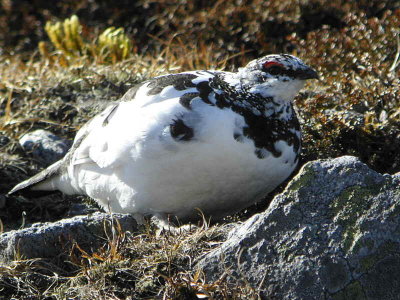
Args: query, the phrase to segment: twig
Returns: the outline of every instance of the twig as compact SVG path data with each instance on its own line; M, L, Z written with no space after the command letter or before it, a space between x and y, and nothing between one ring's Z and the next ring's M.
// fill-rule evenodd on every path
M399 33L398 31L396 35L397 47L397 51L393 62L390 68L389 67L389 72L393 72L399 64L400 50L400 40Z

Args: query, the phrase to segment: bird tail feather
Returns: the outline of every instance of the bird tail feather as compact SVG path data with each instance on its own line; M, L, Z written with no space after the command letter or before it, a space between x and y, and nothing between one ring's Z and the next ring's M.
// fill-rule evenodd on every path
M60 160L55 163L51 165L47 168L30 178L18 184L12 189L7 194L10 195L18 192L19 193L28 191L39 190L44 190L46 194L51 191L51 193L57 189L54 180L58 175L62 175L60 173L64 160Z

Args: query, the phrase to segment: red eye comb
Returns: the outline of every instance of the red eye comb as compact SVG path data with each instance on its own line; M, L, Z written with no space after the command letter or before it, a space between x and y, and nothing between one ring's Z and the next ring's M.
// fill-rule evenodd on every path
M283 67L283 65L279 63L272 61L268 61L264 63L263 66L264 68L268 68L274 66Z

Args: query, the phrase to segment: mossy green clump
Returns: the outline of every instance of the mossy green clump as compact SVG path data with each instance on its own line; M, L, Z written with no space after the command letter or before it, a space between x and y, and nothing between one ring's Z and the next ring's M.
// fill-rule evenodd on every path
M392 241L386 241L386 242L382 244L378 247L377 246L374 252L360 259L360 269L356 269L355 271L361 273L365 273L375 266L376 262L377 263L384 258L388 256L393 255L393 253L398 253L400 247L399 243Z
M61 51L64 55L69 56L76 56L83 55L86 47L82 39L82 27L77 16L73 15L71 18L67 18L62 22L50 23L52 22L47 22L45 28L46 32L55 48Z
M382 184L376 184L371 186L353 186L346 189L331 203L330 207L334 216L334 220L340 225L343 226L343 245L344 251L356 251L362 245L354 244L357 238L357 234L359 233L360 229L357 223L359 217L367 212L371 208L373 196L381 192Z
M114 63L128 58L132 49L132 43L130 39L126 35L123 28L108 27L99 37L97 44L97 55L103 58L103 60L110 60Z
M97 39L97 42L84 42L82 34L82 26L77 16L73 15L71 18L67 18L62 22L54 22L56 23L47 22L45 28L46 32L55 48L68 60L80 58L94 58L99 63L115 63L129 57L132 53L132 42L125 33L123 28L110 27L104 30ZM39 45L39 49L43 56L49 59L53 59L46 46L42 41Z
M350 299L355 300L362 300L366 299L366 296L359 281L354 281L348 285L343 289L331 297L335 300L346 300Z
M297 175L291 180L286 188L287 191L296 191L302 187L304 186L308 186L311 182L315 180L316 177L314 169L313 169L311 164L305 164L299 172L299 174Z
M356 252L362 247L366 247L371 250L375 246L371 240L366 240L358 241L357 236L361 230L358 223L359 218L370 210L373 203L374 196L391 189L394 193L389 195L395 199L400 192L398 181L392 177L386 175L383 180L378 182L372 177L366 179L366 186L361 186L359 185L350 187L344 190L337 198L333 200L330 206L333 217L336 222L343 227L343 243L345 252L352 251ZM390 216L397 218L399 212L398 203L393 200L393 204L387 208Z

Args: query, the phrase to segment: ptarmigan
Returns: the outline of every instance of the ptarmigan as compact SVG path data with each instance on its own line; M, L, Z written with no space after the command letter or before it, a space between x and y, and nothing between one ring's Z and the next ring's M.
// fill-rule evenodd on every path
M247 66L234 73L230 72L202 70L159 76L144 82L129 90L119 102L113 104L91 120L78 131L72 147L65 157L33 177L15 186L10 193L22 190L59 190L67 194L83 194L95 199L104 209L119 213L130 213L140 221L146 214L164 220L168 217L177 217L182 223L196 219L201 211L215 220L240 210L260 200L288 177L297 165L301 146L300 126L291 102L308 79L318 78L316 71L294 56L282 54L266 56L250 62Z

